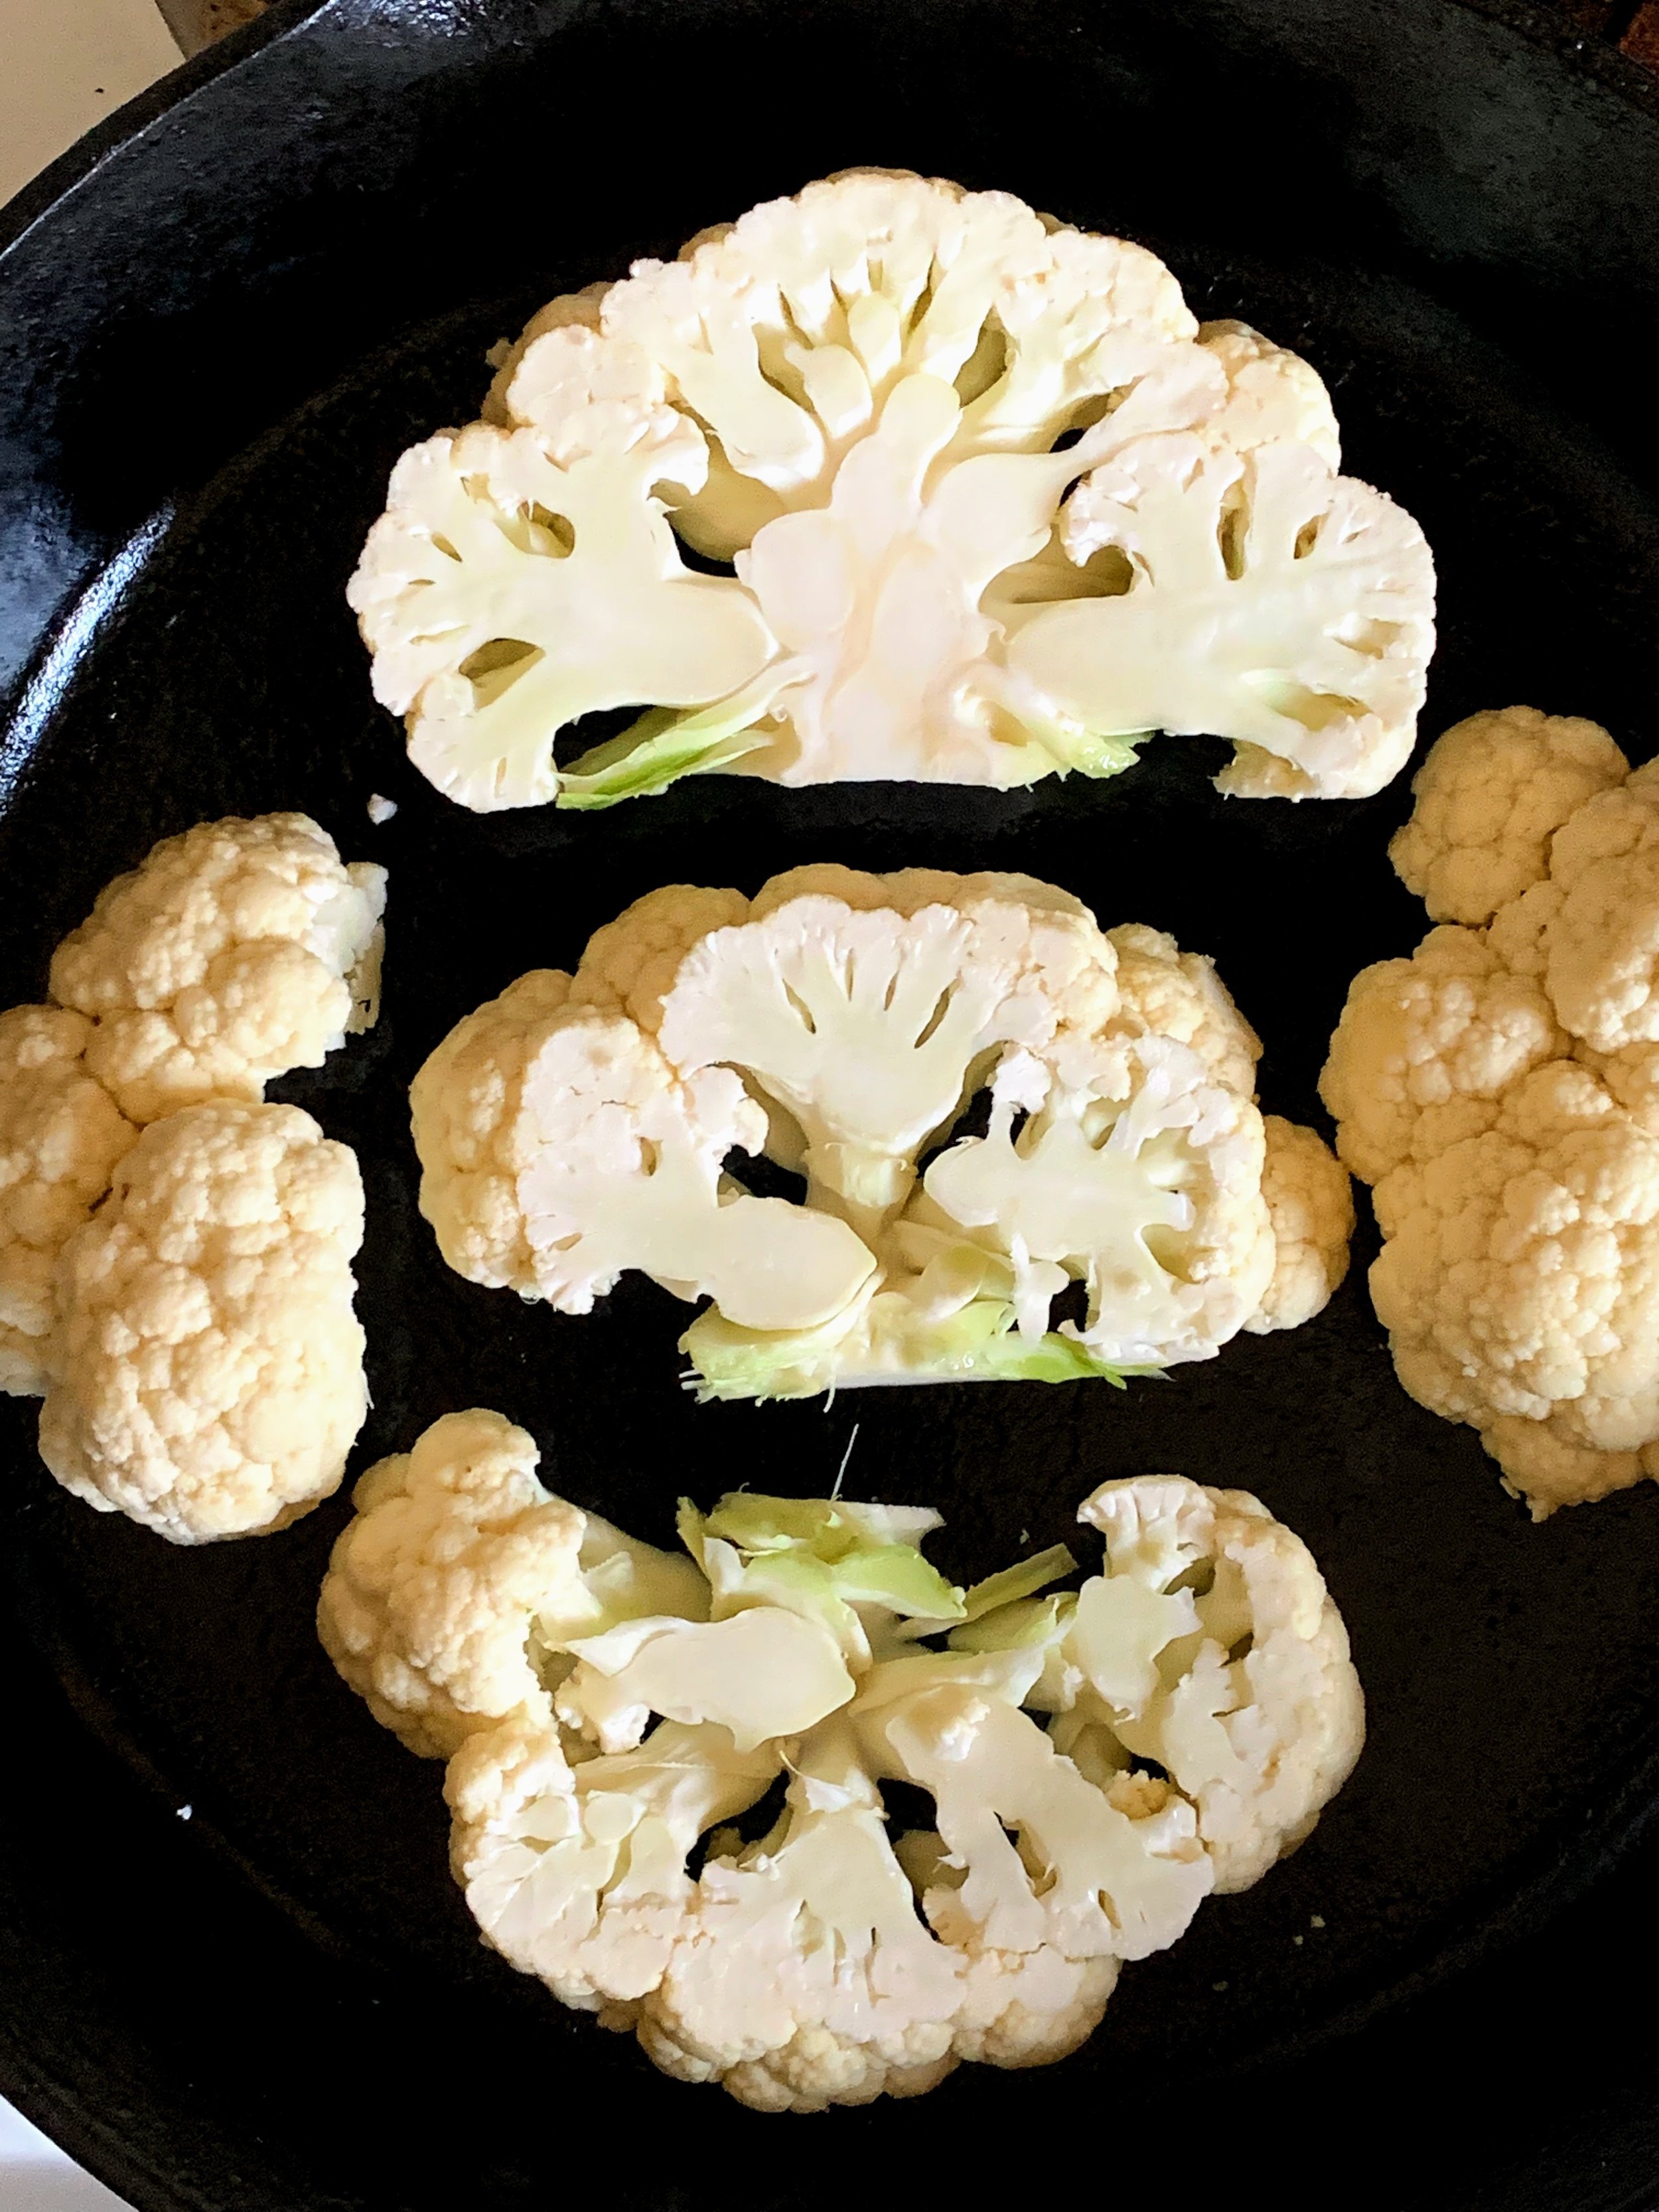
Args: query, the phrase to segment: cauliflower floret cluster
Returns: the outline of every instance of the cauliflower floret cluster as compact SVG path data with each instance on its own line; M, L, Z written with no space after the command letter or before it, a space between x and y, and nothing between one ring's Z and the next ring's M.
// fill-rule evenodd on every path
M543 1489L532 1439L492 1412L451 1415L358 1484L356 1519L337 1543L319 1611L324 1641L347 1680L413 1749L447 1756L453 1868L488 1943L569 2004L636 2037L659 2068L763 2110L807 2112L931 2089L963 2059L1018 2068L1064 2057L1097 2023L1121 1966L1176 1941L1210 1891L1244 1888L1307 1836L1363 1743L1364 1705L1340 1619L1304 1546L1253 1498L1164 1476L1104 1484L1079 1512L1105 1536L1102 1571L1055 1595L1077 1564L1062 1546L964 1589L949 1583L921 1550L939 1518L930 1510L734 1493L706 1515L682 1504L683 1559L634 1542ZM934 1827L891 1834L882 1788L898 1782L933 1799Z
M362 1238L362 1191L355 1157L295 1108L217 1102L190 1107L149 1127L116 1168L112 1194L66 1245L59 1263L60 1322L52 1340L40 1434L41 1456L64 1486L101 1510L118 1510L182 1544L284 1527L337 1488L366 1410L362 1332L354 1316L351 1261Z
M435 784L467 807L605 806L696 773L729 769L794 786L847 779L941 781L1009 788L1054 773L1117 774L1154 731L1229 737L1237 752L1220 787L1238 795L1360 797L1381 788L1407 759L1432 642L1433 566L1420 530L1387 498L1339 472L1338 426L1316 374L1239 323L1197 325L1168 270L1141 247L1053 223L1014 198L898 173L859 171L814 184L696 239L674 262L641 261L625 280L550 303L504 355L481 422L431 438L401 458L348 593L373 656L375 696L407 720L410 757ZM553 740L586 714L646 708L625 732L561 770ZM684 548L734 573L687 567Z
M1478 714L1444 733L1417 775L1415 812L1390 848L1398 871L1439 922L1413 956L1369 968L1352 984L1321 1085L1346 1164L1370 1183L1385 1244L1370 1274L1372 1295L1407 1390L1443 1417L1472 1425L1535 1519L1659 1474L1659 779L1651 767L1632 771L1610 736L1592 723L1516 708Z
M1258 1045L1207 962L1138 926L1104 934L1075 899L1025 877L910 871L882 878L823 866L775 878L755 897L684 886L653 892L595 936L575 974L532 972L458 1025L419 1072L410 1093L424 1211L451 1265L471 1279L583 1314L630 1267L708 1307L682 1340L705 1397L777 1397L883 1381L1110 1377L1213 1355L1238 1329L1293 1327L1321 1309L1344 1273L1352 1216L1346 1176L1312 1132L1261 1115L1253 1100ZM803 1203L750 1189L763 1161L800 1179ZM1081 1310L1054 1322L1054 1303L1081 1288ZM977 1100L989 1115L981 1134L960 1125Z
M0 1390L47 1396L42 1455L67 1487L187 1542L282 1526L337 1487L366 1403L349 1262L361 1239L362 1194L354 1158L337 1144L300 1163L321 1134L307 1118L261 1104L265 1083L296 1066L313 1066L377 1015L386 871L370 864L343 865L326 833L303 814L206 823L158 844L140 867L106 886L87 921L59 945L50 968L53 1004L0 1013ZM249 1109L241 1118L177 1121L190 1109L232 1101ZM313 1288L321 1302L314 1326L301 1311Z

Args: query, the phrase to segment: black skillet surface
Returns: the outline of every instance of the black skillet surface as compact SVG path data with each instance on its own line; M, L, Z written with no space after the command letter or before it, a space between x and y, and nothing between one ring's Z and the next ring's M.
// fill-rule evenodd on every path
M1656 1963L1644 1901L1659 1854L1632 1840L1659 1782L1659 1501L1644 1491L1531 1528L1475 1446L1400 1393L1363 1290L1363 1265L1318 1322L1121 1396L1099 1385L871 1393L799 1407L695 1408L676 1385L681 1307L636 1285L589 1322L554 1316L448 1274L416 1212L403 1088L450 1022L529 964L573 963L591 928L661 881L757 882L798 860L1024 868L1212 952L1267 1042L1264 1103L1310 1119L1322 1048L1352 972L1421 929L1383 854L1406 788L1358 805L1223 805L1207 787L1220 748L1166 743L1120 782L1010 795L862 787L789 795L718 780L600 816L464 815L422 784L370 696L342 587L396 453L482 398L484 349L540 302L821 172L877 161L1011 188L1066 218L1143 238L1170 259L1202 313L1244 315L1311 357L1334 387L1352 469L1406 501L1437 549L1444 621L1425 728L1513 698L1604 719L1638 759L1659 743L1659 459L1650 392L1659 321L1659 124L1630 72L1528 10L1417 0L1121 0L1118 6L823 0L789 11L730 1L337 0L284 9L139 105L18 204L0 274L0 681L16 687L0 758L0 1004L39 994L54 940L155 837L221 812L299 806L392 872L391 955L381 1027L317 1073L276 1086L359 1149L370 1206L361 1274L374 1404L353 1472L456 1406L491 1403L535 1430L556 1487L663 1540L678 1491L827 1487L857 1421L853 1489L945 1509L940 1561L963 1579L1060 1535L1093 1481L1152 1467L1254 1488L1310 1540L1348 1618L1372 1716L1363 1765L1307 1848L1245 1897L1212 1902L1176 1950L1128 1971L1092 2045L1063 2067L1020 2077L970 2069L928 2100L792 2126L677 2086L483 1951L446 1873L440 1775L381 1733L331 1674L309 1624L343 1495L278 1540L182 1553L60 1494L33 1456L31 1407L0 1401L11 1751L0 1789L0 2083L143 2208L528 2207L562 2184L633 2207L807 2203L848 2187L969 2184L994 2152L1073 2150L1131 2189L1164 2172L1248 2200L1259 2185L1396 2206L1637 2208L1659 2195L1653 2027L1600 2024Z

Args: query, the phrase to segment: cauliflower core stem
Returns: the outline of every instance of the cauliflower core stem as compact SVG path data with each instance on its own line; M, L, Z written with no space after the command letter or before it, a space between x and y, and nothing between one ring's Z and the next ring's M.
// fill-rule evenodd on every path
M631 1267L708 1307L683 1340L704 1396L773 1398L857 1384L926 1380L1111 1378L1212 1355L1238 1330L1292 1327L1319 1310L1343 1275L1352 1217L1346 1176L1312 1133L1260 1115L1253 1101L1257 1043L1206 962L1134 926L1103 934L1076 900L1030 878L912 871L884 878L818 866L774 879L750 903L736 893L675 886L649 895L594 937L574 976L536 971L459 1024L419 1072L410 1093L424 1211L450 1263L466 1276L582 1314ZM762 1154L805 1179L804 1205L750 1194L745 1160ZM982 1089L991 1100L986 1134L959 1133L963 1110ZM1054 1300L1079 1284L1085 1312L1051 1326Z
M1076 2048L1098 2021L1121 1966L1176 1941L1207 1893L1247 1887L1307 1836L1360 1751L1364 1711L1341 1620L1305 1547L1253 1498L1165 1475L1103 1484L1079 1511L1105 1539L1102 1570L1063 1592L1077 1563L1062 1546L964 1589L949 1583L921 1550L939 1516L926 1509L738 1493L679 1516L687 1557L654 1551L545 1492L532 1439L493 1412L451 1415L363 1478L320 1596L319 1630L341 1674L413 1749L447 1759L453 1868L487 1942L568 2003L635 2035L659 2067L768 2112L805 2112L927 2091L964 2059L1012 2068L1053 2062ZM933 1799L934 1826L892 1834L882 1790L900 1782ZM781 1784L781 1807L763 1834L733 1828Z

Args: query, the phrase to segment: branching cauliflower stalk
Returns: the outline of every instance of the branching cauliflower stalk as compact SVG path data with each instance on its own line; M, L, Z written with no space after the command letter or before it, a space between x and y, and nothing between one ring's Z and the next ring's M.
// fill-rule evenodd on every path
M682 1341L705 1397L779 1397L868 1382L1109 1377L1213 1355L1238 1329L1293 1327L1321 1309L1344 1273L1352 1216L1346 1176L1311 1132L1261 1117L1253 1102L1258 1044L1206 961L1136 926L1103 934L1075 899L1025 877L911 871L879 878L831 866L793 870L757 896L675 886L650 894L593 938L574 975L534 971L459 1024L419 1072L410 1093L424 1211L451 1265L471 1279L582 1314L631 1267L707 1308ZM761 1157L804 1179L804 1203L750 1191ZM980 1092L989 1094L983 1135L957 1127ZM1082 1311L1054 1324L1054 1304L1076 1285Z
M1370 1183L1385 1244L1370 1273L1371 1292L1406 1389L1443 1417L1472 1425L1535 1519L1659 1474L1659 780L1650 766L1635 770L1597 725L1514 708L1478 714L1444 733L1418 774L1414 813L1390 848L1396 868L1438 923L1412 956L1374 965L1353 981L1321 1085L1346 1163Z
M1379 790L1407 759L1432 641L1433 564L1418 526L1382 495L1340 474L1337 424L1317 374L1241 324L1196 325L1168 270L1141 247L1054 224L1009 195L868 170L817 183L698 238L673 263L639 262L627 279L550 303L506 353L480 422L434 437L401 458L348 593L373 656L375 696L407 720L410 757L437 786L467 807L604 806L695 773L728 769L795 786L854 778L1021 786L1053 773L1117 774L1154 731L1230 737L1237 751L1220 787L1240 795L1359 797ZM623 734L560 769L554 740L586 714L645 708Z
M1211 1891L1246 1887L1307 1835L1360 1750L1364 1708L1340 1619L1305 1547L1253 1498L1164 1475L1103 1485L1079 1513L1105 1537L1102 1571L1060 1594L1077 1562L1060 1545L963 1589L923 1557L939 1516L927 1509L737 1494L679 1515L686 1558L653 1551L552 1496L538 1482L534 1442L495 1413L451 1415L362 1479L319 1603L322 1638L346 1680L413 1749L447 1758L454 1870L488 1942L567 2003L634 2033L659 2067L767 2111L811 2111L928 2090L965 2058L1013 2068L1062 2058L1091 2033L1124 1962L1169 1946ZM934 1827L892 1834L882 1790L897 1782L932 1797Z
M110 884L51 962L52 1004L0 1012L0 1390L45 1396L41 1455L64 1485L103 1510L119 1510L183 1543L281 1528L336 1488L367 1404L349 1262L362 1238L362 1194L355 1159L304 1115L261 1105L266 1081L313 1065L377 1018L386 871L370 864L343 865L327 835L303 814L209 823L156 845L140 867Z

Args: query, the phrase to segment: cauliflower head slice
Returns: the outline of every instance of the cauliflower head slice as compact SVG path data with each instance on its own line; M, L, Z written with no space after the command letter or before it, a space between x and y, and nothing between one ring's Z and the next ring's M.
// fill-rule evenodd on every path
M1024 1051L1007 1054L993 1079L991 1126L984 1139L965 1138L939 1156L926 1174L926 1195L941 1216L988 1237L1008 1258L1017 1328L1030 1343L1048 1334L1051 1303L1074 1279L1087 1286L1086 1320L1061 1325L1096 1358L1117 1368L1157 1365L1212 1356L1260 1306L1275 1267L1272 1222L1261 1190L1264 1143L1261 1117L1249 1100L1208 1082L1198 1055L1166 1038L1137 1038L1104 1046L1073 1044L1041 1057Z
M1547 878L1553 836L1589 799L1625 781L1630 764L1601 726L1577 717L1550 716L1526 706L1476 713L1449 729L1436 741L1413 780L1414 811L1389 846L1390 859L1407 887L1423 898L1432 921L1475 926L1488 924L1498 908Z
M1364 1705L1344 1623L1305 1545L1249 1493L1204 1488L1179 1477L1145 1477L1102 1485L1079 1509L1079 1518L1101 1528L1106 1539L1105 1571L1081 1590L1070 1650L1089 1687L1109 1712L1111 1730L1127 1752L1163 1765L1175 1788L1197 1808L1198 1828L1219 1893L1249 1887L1310 1833L1322 1811L1350 1774L1364 1741Z
M261 1100L265 1082L299 1066L318 1066L349 1032L372 1028L377 1014L386 872L370 863L342 864L332 840L306 815L278 814L204 823L157 844L139 868L112 881L98 897L90 917L59 945L50 968L52 998L93 1019L85 1063L131 1121L143 1123L211 1097Z
M83 1015L58 1007L24 1006L0 1013L0 1391L20 1395L41 1395L49 1385L46 1349L56 1313L52 1279L60 1251L107 1192L116 1167L139 1134L86 1069L85 1053L94 1026Z
M536 1475L540 1452L530 1435L492 1412L477 1409L443 1417L423 1433L410 1452L380 1461L357 1481L354 1516L335 1544L318 1605L319 1637L339 1672L380 1721L420 1755L448 1759L470 1735L515 1712L551 1726L547 1681L571 1641L643 1616L707 1617L708 1587L690 1561L635 1540L546 1491Z
M823 180L693 240L677 261L638 263L627 280L549 304L504 356L482 423L406 453L350 587L382 701L407 717L416 764L467 805L603 805L714 769L803 784L861 776L1018 786L1050 773L1116 774L1156 723L1126 717L1126 706L1292 751L1310 765L1235 779L1238 789L1375 788L1403 759L1397 718L1413 709L1428 643L1433 579L1414 527L1363 487L1336 478L1337 427L1316 373L1237 323L1197 328L1169 270L1139 247L1048 222L1015 198L906 174L865 171ZM1065 655L1020 643L1054 616L1136 599L1134 556L1116 541L1084 547L1066 496L1088 472L1167 439L1189 440L1212 477L1170 526L1187 568L1206 527L1252 550L1253 575L1220 609L1260 647L1220 639L1207 599L1164 575L1153 628L1174 634L1191 680L1159 689L1120 653L1125 626L1085 631ZM584 710L628 702L649 711L565 770L553 765L554 737ZM1244 465L1269 480L1249 532L1236 516L1232 485ZM1366 603L1346 629L1328 610L1337 573ZM733 576L690 574L675 540L736 570Z
M64 1248L57 1274L58 1324L48 1343L49 1383L39 1424L40 1455L59 1483L100 1510L122 1512L178 1543L191 1544L278 1529L313 1508L337 1488L367 1407L362 1331L354 1315L351 1261L362 1238L362 1190L355 1156L295 1108L219 1102L186 1108L149 1127L115 1168L112 1196Z
M1314 1130L1270 1115L1262 1121L1267 1149L1261 1187L1272 1226L1275 1256L1273 1275L1258 1309L1244 1323L1245 1329L1260 1334L1299 1326L1322 1311L1346 1275L1355 1215L1349 1176Z

